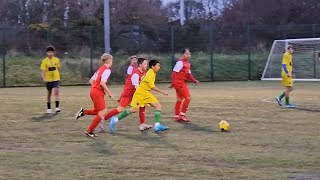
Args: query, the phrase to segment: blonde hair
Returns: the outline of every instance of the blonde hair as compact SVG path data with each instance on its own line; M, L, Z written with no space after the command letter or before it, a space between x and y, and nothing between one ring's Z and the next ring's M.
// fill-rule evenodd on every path
M101 56L101 61L104 62L108 60L113 59L113 56L111 54L105 53Z

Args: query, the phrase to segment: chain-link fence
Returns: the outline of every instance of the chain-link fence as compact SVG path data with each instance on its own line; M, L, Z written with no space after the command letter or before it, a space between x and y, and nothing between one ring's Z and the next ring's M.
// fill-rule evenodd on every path
M262 74L272 42L277 39L318 37L320 33L320 25L272 26L245 26L219 27L209 24L196 24L182 27L174 24L160 29L155 32L146 30L138 26L124 26L121 32L111 32L111 47L114 58L113 74L111 79L112 83L122 84L125 77L125 73L128 63L128 57L135 54L150 59L160 59L162 69L157 77L159 81L170 81L172 68L179 56L180 49L187 47L193 52L191 61L193 74L201 81L258 80ZM68 27L43 27L39 25L25 27L16 27L0 28L0 38L1 58L0 65L2 73L0 73L0 86L41 86L40 67L41 60L45 57L45 49L49 44L56 47L56 55L62 61L61 76L63 85L87 84L89 78L100 64L99 57L104 51L104 34L103 27L82 26Z

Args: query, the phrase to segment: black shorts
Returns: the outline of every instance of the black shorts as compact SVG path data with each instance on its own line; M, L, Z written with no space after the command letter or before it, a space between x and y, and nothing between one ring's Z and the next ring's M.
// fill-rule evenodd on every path
M50 91L54 88L59 88L60 86L60 81L54 81L52 82L47 82L46 85L47 90Z

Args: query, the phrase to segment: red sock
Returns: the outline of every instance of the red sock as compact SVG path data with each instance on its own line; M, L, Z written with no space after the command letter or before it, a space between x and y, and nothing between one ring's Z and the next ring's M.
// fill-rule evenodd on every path
M96 115L89 127L88 126L87 132L92 133L93 131L97 126L101 120L102 118L98 115Z
M190 99L184 99L181 110L182 113L186 113L187 110L190 103Z
M97 111L93 110L84 110L84 114L87 115L97 115Z
M145 123L146 119L145 121L145 107L141 107L139 108L139 112L140 124L141 124Z
M180 115L181 107L182 102L181 101L177 101L175 105L175 115L178 116Z
M116 109L112 109L105 117L104 119L107 120L111 118L111 117L116 115L120 112Z

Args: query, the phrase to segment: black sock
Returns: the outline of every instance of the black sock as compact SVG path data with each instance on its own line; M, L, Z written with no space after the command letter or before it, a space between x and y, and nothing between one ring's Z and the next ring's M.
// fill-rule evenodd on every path
M51 109L51 103L49 102L47 102L47 109Z
M56 108L60 107L59 106L59 101L55 101Z

